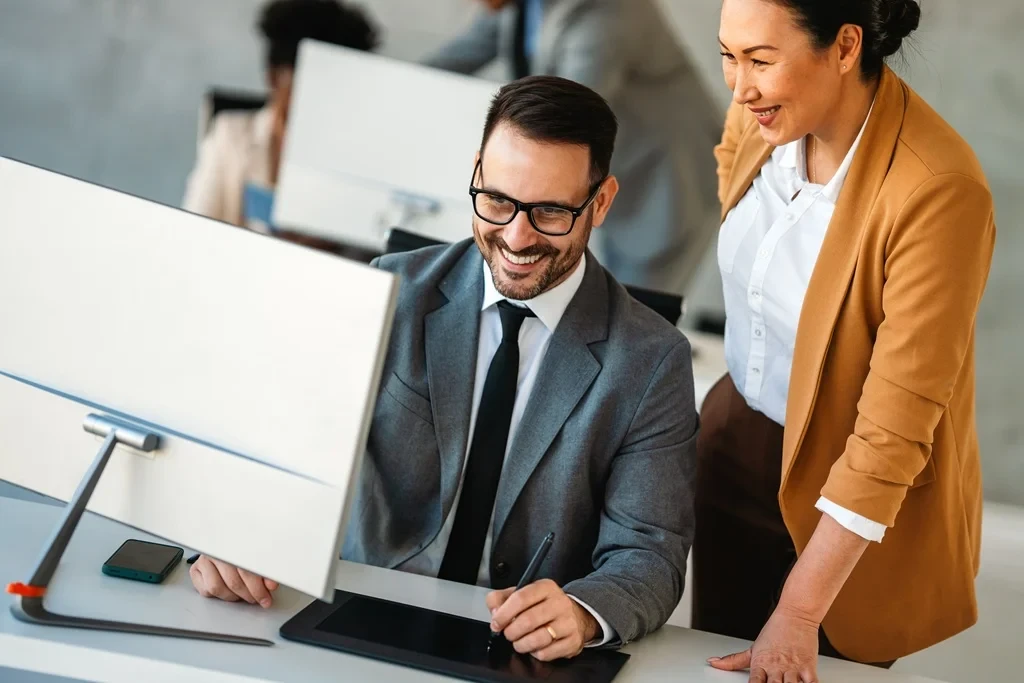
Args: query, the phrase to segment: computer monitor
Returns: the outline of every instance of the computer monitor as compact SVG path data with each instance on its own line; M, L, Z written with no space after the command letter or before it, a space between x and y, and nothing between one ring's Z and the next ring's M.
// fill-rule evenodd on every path
M333 597L347 501L364 450L398 286L392 274L0 157L0 321L0 479L67 501L94 460L103 433L93 418L126 423L159 438L157 449L118 443L88 503L92 511L249 570L322 599Z
M275 226L316 235L382 253L389 227L396 224L444 241L455 241L472 235L472 211L468 196L475 152L479 149L483 123L497 84L481 79L447 72L347 48L306 40L301 44L272 220Z

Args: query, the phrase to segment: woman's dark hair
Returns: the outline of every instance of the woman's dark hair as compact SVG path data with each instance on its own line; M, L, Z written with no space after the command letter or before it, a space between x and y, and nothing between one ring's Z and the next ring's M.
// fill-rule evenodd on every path
M258 23L259 29L267 41L266 63L268 67L295 67L299 43L306 38L366 51L374 50L378 44L377 30L360 8L346 5L336 0L273 0L262 9Z
M500 88L492 100L486 119L481 147L482 151L496 128L502 124L509 124L528 139L540 142L577 145L587 147L591 158L590 180L595 184L609 175L618 127L617 120L609 105L598 93L576 82L553 76L531 76L510 83Z
M919 3L915 0L773 0L792 11L801 27L810 35L814 44L821 50L835 43L840 28L845 24L859 25L863 31L863 45L861 67L862 76L869 80L879 77L886 58L899 52L904 39L918 28L921 12Z

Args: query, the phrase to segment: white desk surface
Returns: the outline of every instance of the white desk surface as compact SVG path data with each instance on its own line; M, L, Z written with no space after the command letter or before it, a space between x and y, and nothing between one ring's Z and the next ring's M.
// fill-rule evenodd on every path
M727 368L724 356L724 340L721 336L689 330L683 330L691 345L696 404L698 412L708 392L720 378L726 374Z
M122 525L86 512L72 540L48 596L48 606L55 611L189 628L246 634L274 640L274 647L257 647L29 625L16 621L5 606L0 612L0 667L100 681L137 682L243 683L261 681L387 681L395 683L441 681L444 677L283 640L278 635L279 627L308 603L309 599L287 588L279 589L272 609L201 598L192 587L183 561L161 586L108 577L99 571L103 562L127 537L152 538ZM689 683L693 682L744 683L747 675L715 671L704 664L707 658L741 649L745 642L687 629L667 627L624 649L633 656L616 681ZM485 621L484 589L350 563L341 562L337 587ZM24 580L60 515L61 508L0 497L0 578L3 582ZM818 667L822 680L832 683L935 683L929 679L823 658Z

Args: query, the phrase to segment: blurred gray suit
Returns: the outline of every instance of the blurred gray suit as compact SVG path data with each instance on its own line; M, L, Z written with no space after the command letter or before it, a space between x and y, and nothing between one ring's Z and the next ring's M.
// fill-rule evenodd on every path
M603 228L593 232L598 241L592 245L601 261L620 282L680 294L689 281L718 229L717 179L713 148L721 138L723 114L710 96L653 0L544 0L544 18L529 72L564 77L591 87L606 99L619 119L620 131L612 167L622 187ZM519 8L515 2L495 13L486 10L466 32L425 61L429 66L471 74L500 56L508 61L512 78Z
M597 611L625 644L665 624L682 595L686 560L693 534L693 483L697 426L690 347L682 333L632 298L592 257L588 257L584 279L554 332L504 464L495 503L489 568L492 588L515 586L545 534L553 530L557 538L540 572ZM402 277L397 308L367 446L343 551L343 558L394 569L430 546L452 509L466 458L483 292L483 260L473 240L380 258L375 265Z

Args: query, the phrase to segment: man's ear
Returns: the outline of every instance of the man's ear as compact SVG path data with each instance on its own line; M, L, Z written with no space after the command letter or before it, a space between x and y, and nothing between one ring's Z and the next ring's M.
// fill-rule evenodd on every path
M594 214L593 227L600 227L603 223L619 191L619 184L615 176L610 175L604 181L593 204L594 208Z

